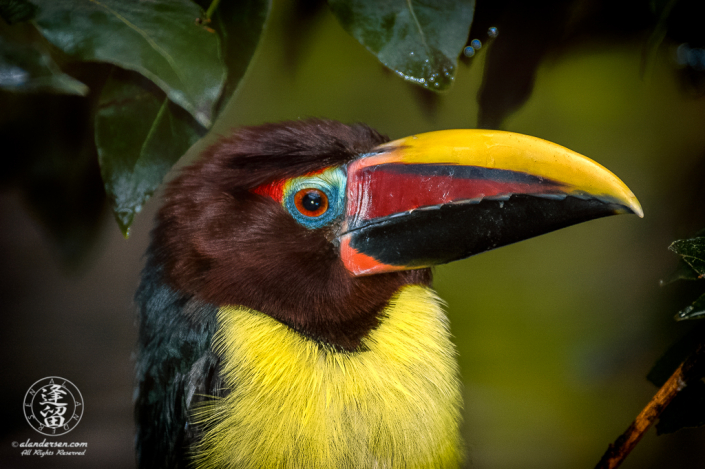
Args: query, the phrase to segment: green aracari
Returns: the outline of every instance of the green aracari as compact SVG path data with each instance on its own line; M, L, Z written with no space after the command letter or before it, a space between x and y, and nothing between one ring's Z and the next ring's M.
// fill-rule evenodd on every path
M363 124L345 125L334 121L311 119L236 129L206 150L197 162L183 169L168 185L156 222L136 298L140 322L136 393L137 453L140 468L159 468L457 468L463 463L464 451L459 432L462 402L456 355L442 303L431 288L433 267L587 220L625 212L644 216L639 202L625 184L598 163L554 143L515 133L484 130L448 130L420 134L393 141Z

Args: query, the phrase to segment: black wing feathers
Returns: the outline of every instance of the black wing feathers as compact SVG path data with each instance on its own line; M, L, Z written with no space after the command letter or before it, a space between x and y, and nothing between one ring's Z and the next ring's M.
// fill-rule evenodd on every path
M199 432L189 421L192 406L206 396L221 396L223 391L218 371L220 361L211 350L211 340L216 328L216 308L189 295L181 295L164 283L161 266L155 264L152 253L148 252L146 266L142 274L141 284L136 294L140 322L135 416L137 426L136 443L139 468L184 468L188 466L191 444L199 438Z

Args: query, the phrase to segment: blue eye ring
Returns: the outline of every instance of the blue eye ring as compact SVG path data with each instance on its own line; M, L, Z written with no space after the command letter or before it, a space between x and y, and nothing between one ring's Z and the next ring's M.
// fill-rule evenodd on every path
M332 168L314 176L306 176L293 179L286 184L283 204L285 208L298 223L309 229L316 229L326 226L342 215L344 207L345 191L345 172L340 168Z

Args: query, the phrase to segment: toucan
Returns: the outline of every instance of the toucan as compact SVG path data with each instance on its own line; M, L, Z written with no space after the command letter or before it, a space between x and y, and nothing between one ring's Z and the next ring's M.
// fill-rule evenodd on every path
M331 120L309 119L239 128L204 151L196 163L184 168L165 188L136 298L139 322L135 408L137 457L140 468L275 468L326 469L457 468L463 463L464 451L459 432L462 403L456 356L442 302L431 288L433 267L580 222L619 213L644 214L638 200L625 184L598 163L554 143L517 133L474 129L434 131L392 141L364 124L347 125Z

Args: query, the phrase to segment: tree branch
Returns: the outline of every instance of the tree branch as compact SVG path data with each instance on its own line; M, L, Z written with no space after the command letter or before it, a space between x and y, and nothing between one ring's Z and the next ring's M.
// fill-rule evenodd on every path
M658 391L625 432L617 438L614 443L610 445L595 469L614 469L620 466L623 461L662 412L672 400L688 383L688 375L700 356L704 354L705 348L702 343L676 370Z

